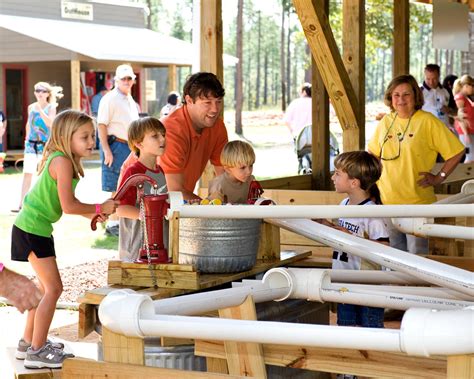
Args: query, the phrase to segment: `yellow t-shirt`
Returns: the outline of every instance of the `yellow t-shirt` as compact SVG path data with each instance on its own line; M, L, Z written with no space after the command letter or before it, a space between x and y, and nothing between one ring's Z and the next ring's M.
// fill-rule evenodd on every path
M430 172L436 161L438 152L446 161L462 151L464 147L453 133L440 121L430 113L418 109L410 120L397 117L395 113L387 114L380 122L368 146L369 151L382 159L383 170L378 184L381 194L381 199L384 204L430 204L436 200L433 186L423 188L416 183L421 179L420 172Z

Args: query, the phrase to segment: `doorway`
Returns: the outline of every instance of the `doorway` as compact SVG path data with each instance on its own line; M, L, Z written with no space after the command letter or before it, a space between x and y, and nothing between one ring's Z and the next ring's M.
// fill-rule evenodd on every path
M26 89L26 69L18 68L5 68L5 105L6 117L8 122L6 144L7 142L7 149L24 149L25 130L25 126L27 118Z

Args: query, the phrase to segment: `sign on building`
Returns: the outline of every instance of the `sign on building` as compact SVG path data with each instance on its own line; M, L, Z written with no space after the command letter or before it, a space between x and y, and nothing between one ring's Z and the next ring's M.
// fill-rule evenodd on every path
M80 3L67 1L61 1L61 17L71 19L86 20L93 21L93 5L91 4Z
M146 100L149 101L155 101L156 99L156 81L154 80L146 80Z

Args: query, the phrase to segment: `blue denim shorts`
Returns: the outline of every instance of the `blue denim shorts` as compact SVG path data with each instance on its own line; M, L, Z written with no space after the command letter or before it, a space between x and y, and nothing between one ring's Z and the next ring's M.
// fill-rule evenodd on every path
M384 308L380 308L347 304L338 304L337 309L337 324L341 326L358 326L376 328L384 328Z
M113 155L113 161L111 167L104 165L104 155L102 147L100 149L100 156L102 163L102 190L106 192L115 192L117 188L117 184L122 164L131 152L127 144L120 142L116 141L114 136L109 136L108 140L111 151Z

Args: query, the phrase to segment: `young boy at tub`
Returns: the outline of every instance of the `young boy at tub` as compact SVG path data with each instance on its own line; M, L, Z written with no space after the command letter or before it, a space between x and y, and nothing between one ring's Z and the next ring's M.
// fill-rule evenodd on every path
M160 156L164 153L165 145L165 128L161 122L157 119L152 117L145 117L134 121L130 125L128 132L128 142L130 149L137 155L138 160L127 168L120 179L118 189L123 184L126 179L135 174L145 174L156 180L159 189L161 193L167 193L165 174L157 162ZM142 233L139 218L140 216L139 205L137 201L137 191L136 187L131 187L120 201L120 205L117 209L117 214L120 218L119 249L119 256L122 261L131 262L135 261L139 256L139 251L143 244ZM144 188L144 194L150 194L151 190L149 183L145 183Z
M37 276L43 295L37 307L29 310L23 335L18 344L15 357L24 360L24 366L28 368L61 368L65 359L74 356L65 352L63 343L54 343L48 339L48 332L55 312L56 304L63 290L63 286L57 264L53 235L53 224L59 220L63 213L81 215L88 217L99 215L99 221L105 221L108 215L114 213L117 203L113 200L108 200L100 204L87 204L80 202L73 193L80 178L85 175L80 158L91 157L95 144L95 130L92 118L83 113L71 110L66 110L57 115L52 123L50 136L44 147L42 160L40 164L38 180L25 197L20 211L14 223L12 230L11 255L12 260L30 263Z
M248 196L250 183L256 180L252 174L255 161L255 153L251 145L243 141L235 140L227 143L224 147L220 157L221 162L225 172L211 180L209 184L209 194L208 199L212 200L218 198L225 203L238 204L246 204Z
M340 205L352 205L369 206L381 203L376 182L380 177L382 168L381 163L376 157L365 151L353 151L338 155L334 161L335 171L332 178L337 193L345 193L349 196L343 200ZM337 227L325 219L322 223L357 236L383 243L388 244L388 231L384 218L339 218ZM384 309L380 308L347 304L337 304L337 324L344 326L355 326L383 328L384 314ZM333 254L332 269L364 270L381 270L380 266L348 253L335 250Z

